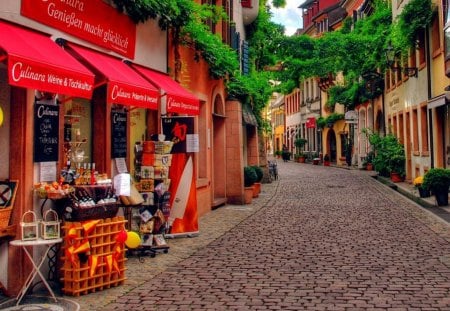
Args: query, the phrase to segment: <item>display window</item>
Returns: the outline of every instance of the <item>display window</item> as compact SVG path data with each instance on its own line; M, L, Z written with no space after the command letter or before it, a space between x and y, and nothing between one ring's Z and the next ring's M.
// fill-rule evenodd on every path
M88 100L80 99L74 99L64 103L64 159L67 164L68 168L79 168L88 164L92 163L92 116L91 106Z

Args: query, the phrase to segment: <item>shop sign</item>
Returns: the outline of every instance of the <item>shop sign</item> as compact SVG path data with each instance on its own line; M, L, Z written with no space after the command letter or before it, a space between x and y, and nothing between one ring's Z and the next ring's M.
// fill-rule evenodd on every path
M92 76L88 76L81 73L78 74L73 71L68 71L63 68L51 67L51 68L45 63L40 64L31 60L27 60L13 55L9 55L8 65L9 77L9 83L16 86L48 91L54 93L61 93L84 98L89 98L92 96L94 80Z
M356 111L354 110L350 110L345 113L345 122L347 123L354 124L358 122L358 115Z
M36 102L34 106L34 162L45 162L58 161L59 141L59 105L43 104Z
M130 18L124 14L119 13L116 9L100 0L76 0L71 1L43 0L22 0L21 5L21 13L22 15L69 34L108 49L134 60L136 36L136 27Z
M158 93L154 92L153 94L152 90L147 89L136 86L115 83L110 81L108 84L108 103L117 103L134 106L157 110L158 99L155 95Z
M315 128L316 126L316 119L314 117L311 117L307 118L306 124L306 128Z
M111 157L114 158L125 158L127 153L127 113L122 111L111 111L111 152L112 150Z
M174 144L171 153L179 153L194 152L198 152L198 137L194 133L194 117L166 117L162 119L163 128L163 132L166 141L172 141Z
M167 112L186 114L193 115L199 115L199 104L198 100L188 100L185 98L181 98L169 94L168 96L167 94Z

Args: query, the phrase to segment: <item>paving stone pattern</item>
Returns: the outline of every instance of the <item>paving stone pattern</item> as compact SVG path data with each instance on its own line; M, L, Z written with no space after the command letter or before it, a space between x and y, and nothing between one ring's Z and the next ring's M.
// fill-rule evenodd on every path
M141 263L135 258L129 259L126 285L101 292L75 298L83 310L450 310L450 241L448 224L371 177L367 172L279 161L278 165L280 177L278 181L263 185L263 191L253 204L244 206L225 206L211 212L200 219L200 236L169 240L170 251Z

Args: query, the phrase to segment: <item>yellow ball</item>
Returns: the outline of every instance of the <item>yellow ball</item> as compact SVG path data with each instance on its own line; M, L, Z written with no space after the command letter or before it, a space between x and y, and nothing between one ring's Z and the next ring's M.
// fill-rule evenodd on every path
M125 242L125 244L128 248L132 249L137 248L140 244L141 242L139 234L138 234L135 232L130 231L128 232L127 233L127 238Z
M2 126L3 125L4 117L3 111L1 107L0 108L0 126Z

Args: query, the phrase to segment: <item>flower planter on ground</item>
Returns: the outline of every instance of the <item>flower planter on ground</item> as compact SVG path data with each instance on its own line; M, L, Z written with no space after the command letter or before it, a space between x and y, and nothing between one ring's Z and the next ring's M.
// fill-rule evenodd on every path
M395 172L391 172L390 174L390 178L392 182L396 183L404 181L403 180L403 179L400 173Z
M426 198L431 196L431 194L429 190L425 189L422 187L418 187L419 195L422 198Z
M245 187L244 190L244 204L250 204L252 203L253 193L253 187Z

